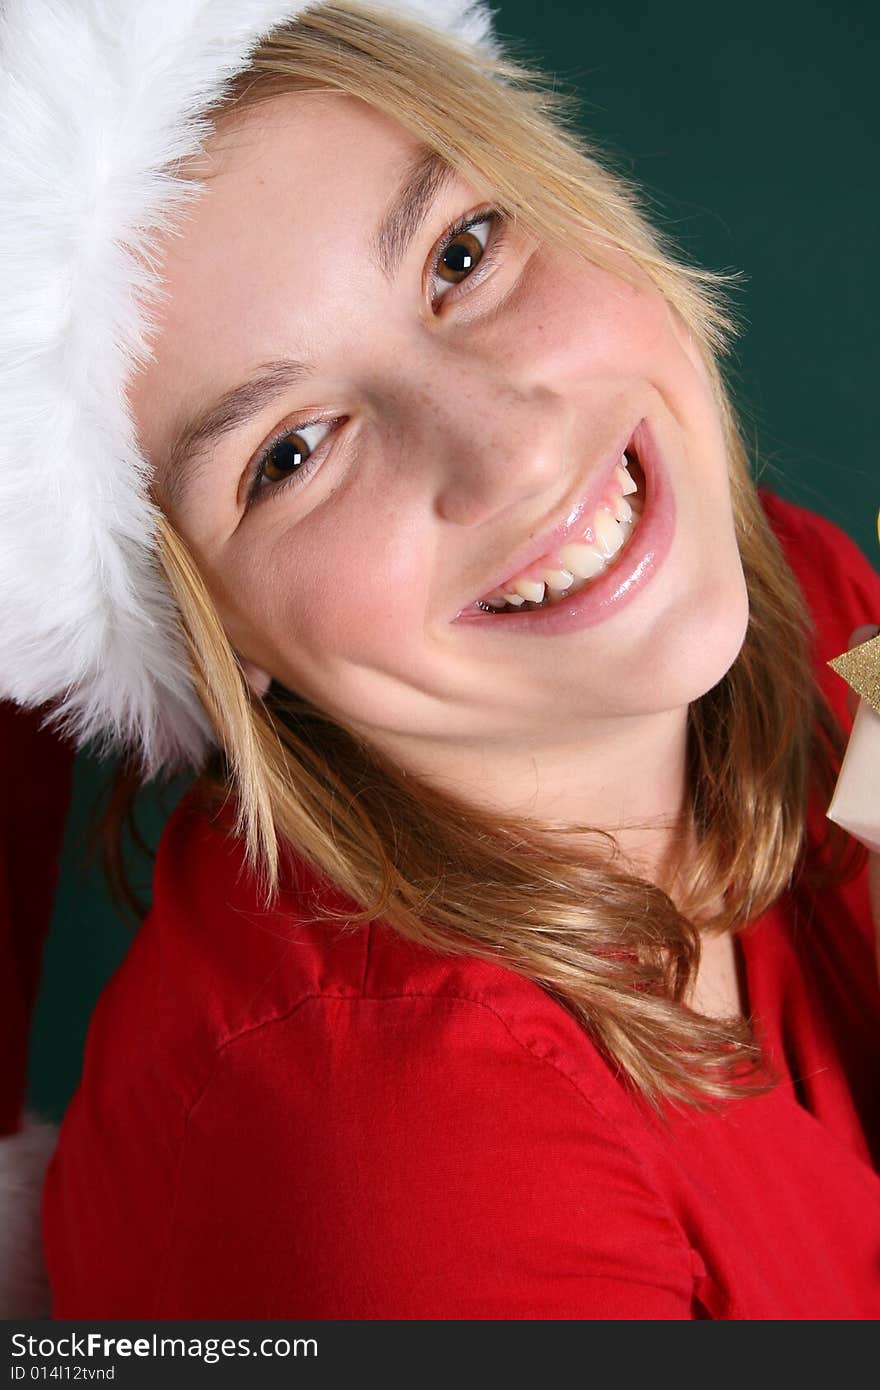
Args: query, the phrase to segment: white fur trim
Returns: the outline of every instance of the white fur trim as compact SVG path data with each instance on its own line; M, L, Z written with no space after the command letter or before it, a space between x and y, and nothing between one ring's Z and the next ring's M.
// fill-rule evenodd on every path
M40 1219L42 1190L46 1168L56 1145L59 1127L26 1113L22 1130L13 1135L0 1138L0 1317L7 1319L24 1319L50 1316L50 1296L44 1261Z
M146 778L201 764L215 737L193 688L170 594L155 563L157 511L147 495L148 465L139 453L123 390L128 374L151 359L149 302L164 295L150 256L150 230L169 232L204 186L175 178L174 162L197 153L212 127L205 113L263 35L308 8L309 0L2 0L0 7L0 674L0 696L30 707L52 701L56 706L47 721L80 747L97 738L99 757L123 747L140 757ZM383 4L495 53L490 11L481 0L383 0Z

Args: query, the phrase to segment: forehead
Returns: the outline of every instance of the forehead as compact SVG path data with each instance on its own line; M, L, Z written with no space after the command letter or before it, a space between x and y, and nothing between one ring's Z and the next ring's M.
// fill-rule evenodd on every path
M334 93L296 93L273 98L218 128L197 160L190 161L183 172L204 182L205 189L188 207L175 232L154 241L165 298L150 307L155 359L129 381L128 394L142 444L149 455L161 455L176 408L196 395L240 378L255 360L291 355L308 357L331 323L353 323L353 307L364 299L368 277L374 290L376 275L366 249L403 167L419 153L419 142L399 125L356 98Z

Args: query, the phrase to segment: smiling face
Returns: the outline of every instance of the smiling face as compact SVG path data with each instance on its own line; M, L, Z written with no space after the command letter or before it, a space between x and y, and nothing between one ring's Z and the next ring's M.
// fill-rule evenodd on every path
M142 449L154 464L166 458L182 424L266 363L295 358L308 370L210 446L197 472L177 468L156 493L197 559L230 638L258 689L270 676L360 732L415 771L464 769L478 744L487 767L494 752L582 758L613 734L635 736L639 717L681 717L688 703L719 682L741 649L748 601L735 539L721 422L706 372L684 326L644 275L634 284L486 215L492 208L458 175L438 189L392 275L376 264L375 234L407 166L422 150L405 130L353 97L309 93L278 97L245 117L231 141L215 141L217 168L179 237L163 242L167 303L155 317L154 361L134 378L128 392ZM580 517L568 540L581 536L621 451L635 436L647 496L643 517L576 620L558 622L574 599L541 612L481 612L473 606L565 520ZM443 253L443 236L462 217L476 223ZM262 446L280 436L261 472L255 470Z

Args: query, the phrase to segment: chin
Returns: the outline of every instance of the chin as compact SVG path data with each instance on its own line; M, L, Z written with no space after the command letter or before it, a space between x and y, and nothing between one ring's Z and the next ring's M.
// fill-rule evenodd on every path
M690 620L683 631L677 655L678 679L681 685L681 703L689 703L705 694L721 681L734 664L741 651L747 633L749 617L748 593L742 569L738 565L738 573L730 583L714 585L704 591L697 611L698 621Z
M652 635L650 659L641 673L643 679L629 684L640 714L684 707L705 694L721 681L736 661L746 637L749 617L748 592L741 566L737 565L735 573L724 576L717 574L695 586L669 611Z

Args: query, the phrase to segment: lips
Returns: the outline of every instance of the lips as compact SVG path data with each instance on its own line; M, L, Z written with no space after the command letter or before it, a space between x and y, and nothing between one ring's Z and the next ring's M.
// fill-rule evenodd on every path
M611 619L639 597L662 572L676 533L676 504L662 445L647 417L639 422L626 448L638 462L644 495L641 519L614 562L587 584L555 605L530 605L498 613L484 611L476 602L460 610L453 623L469 627L476 625L485 641L496 642L517 634L548 638L588 628ZM586 502L589 508L595 492L592 488Z
M635 433L639 427L638 422L608 453L600 466L591 473L586 489L569 501L561 515L561 519L535 539L529 541L508 559L503 569L499 570L481 587L458 616L477 604L483 595L497 591L511 575L520 573L549 553L553 552L570 540L579 539L592 518L621 457L632 446Z

